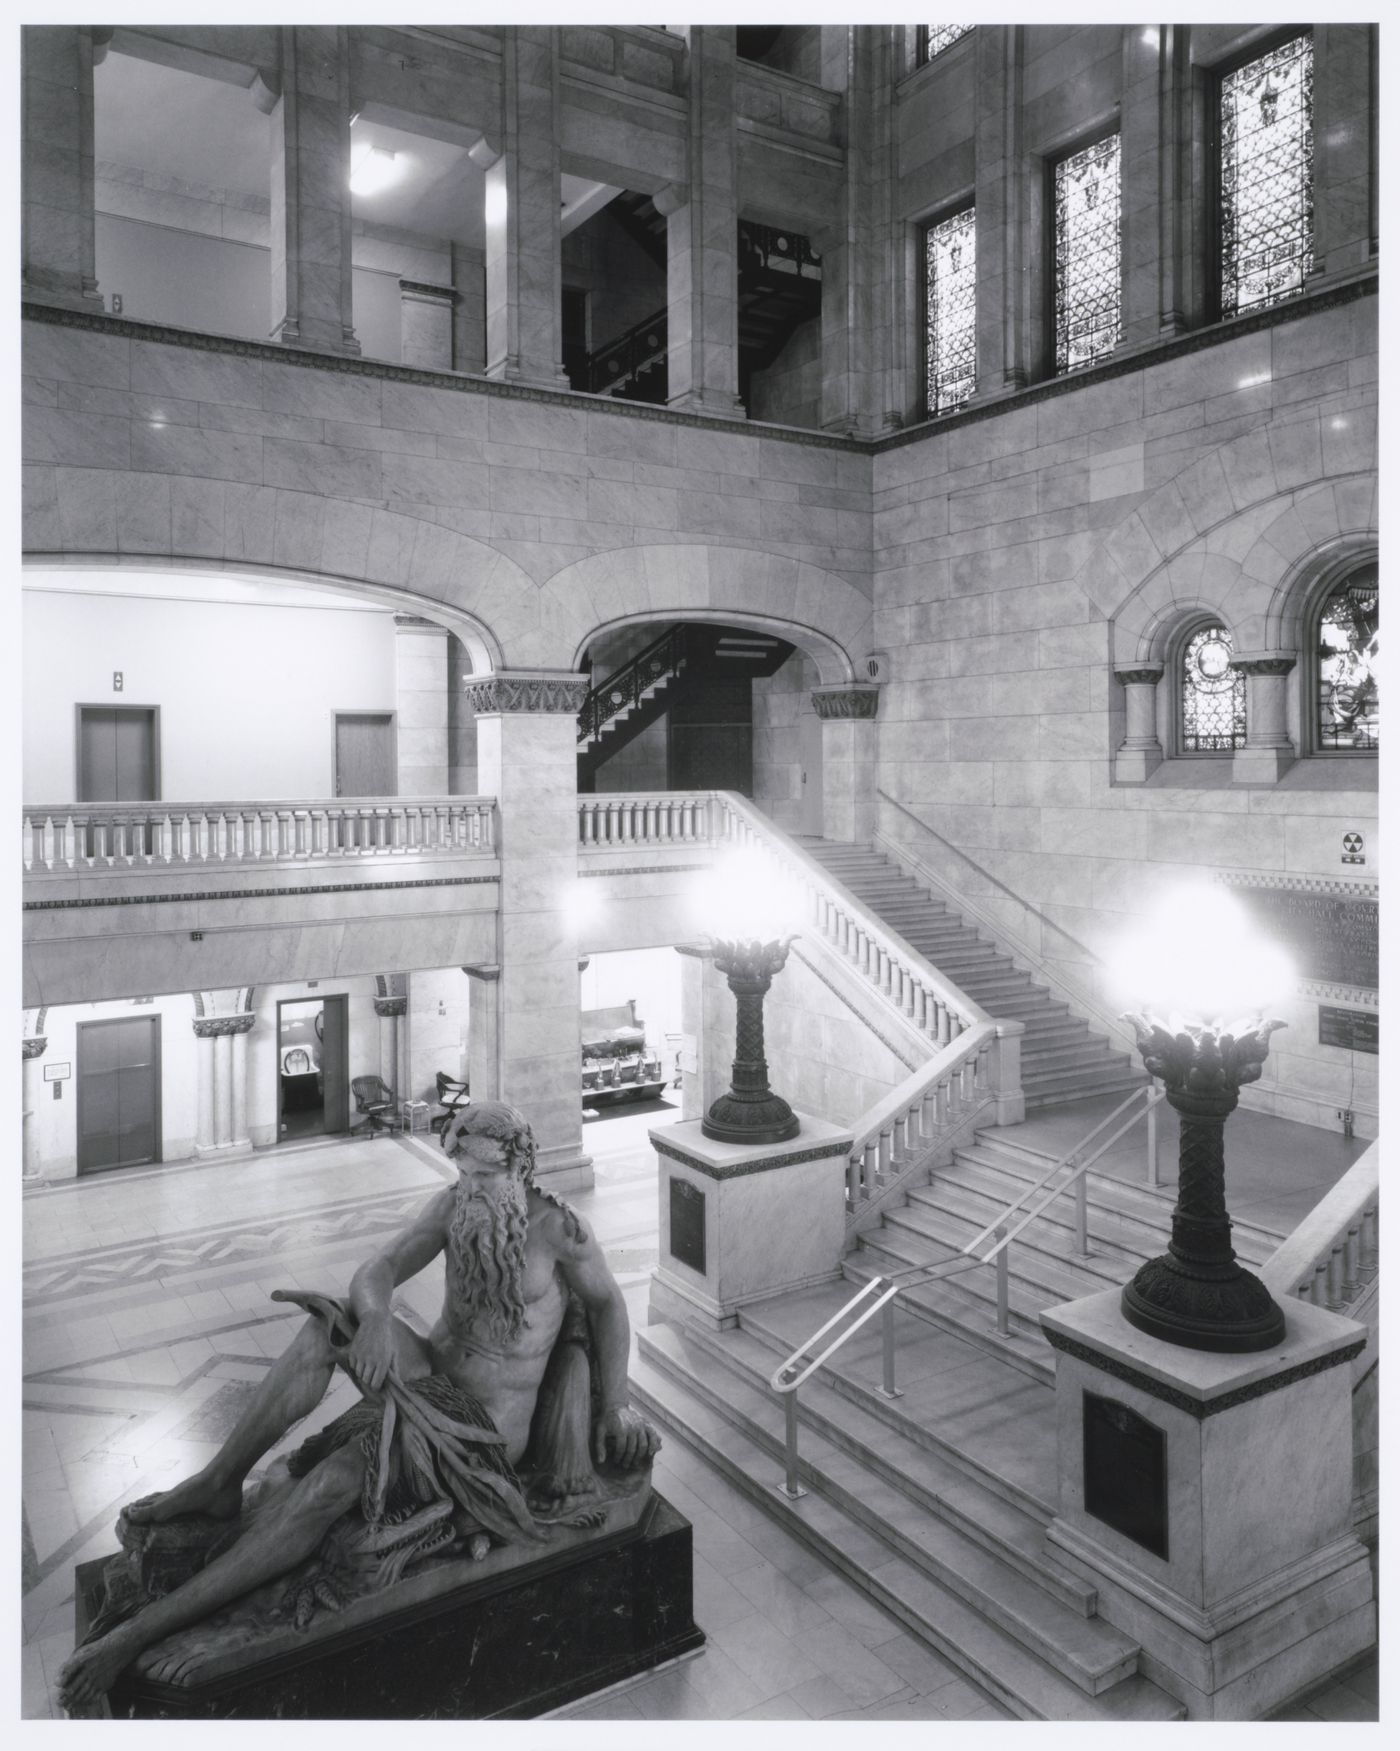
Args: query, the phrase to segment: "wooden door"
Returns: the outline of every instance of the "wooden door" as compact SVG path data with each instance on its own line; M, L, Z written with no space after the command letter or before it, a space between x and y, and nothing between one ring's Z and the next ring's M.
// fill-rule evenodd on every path
M397 794L395 731L395 716L391 713L359 713L337 712L335 716L335 795L346 797L390 797Z
M322 1013L321 1063L323 1082L323 1129L328 1134L347 1132L349 1128L348 998L342 994L324 998Z
M78 1024L77 1035L77 1092L78 1170L80 1174L159 1161L161 1157L160 1070L160 1016L141 1016Z
M822 721L811 711L799 717L801 773L801 834L820 838L823 832L823 792Z

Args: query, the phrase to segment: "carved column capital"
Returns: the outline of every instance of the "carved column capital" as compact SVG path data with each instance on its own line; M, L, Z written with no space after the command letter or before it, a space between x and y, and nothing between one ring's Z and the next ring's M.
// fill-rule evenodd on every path
M239 1014L215 1016L197 1016L191 1019L196 1038L214 1038L247 1033L254 1027L256 1018L252 1013L244 1012Z
M382 1018L406 1015L408 1008L408 996L393 996L389 997L377 997L372 1001L376 1015Z
M1134 685L1155 685L1161 678L1164 671L1164 664L1150 664L1128 669L1115 670L1115 678L1125 686Z
M1230 668L1246 676L1260 676L1268 678L1281 678L1289 674L1296 664L1295 655L1276 654L1262 657L1238 657L1231 659Z
M487 982L498 982L501 976L501 966L497 963L479 963L475 964L464 965L461 969L468 977Z
M27 1061L41 1057L46 1049L48 1041L46 1036L36 1036L23 1039L22 1043L23 1059Z
M856 683L819 687L813 690L811 697L816 716L822 720L874 720L878 713L879 688L874 685Z
M462 688L466 703L475 714L565 713L576 716L582 709L591 686L587 677L557 672L537 673L503 671L483 677L466 679Z

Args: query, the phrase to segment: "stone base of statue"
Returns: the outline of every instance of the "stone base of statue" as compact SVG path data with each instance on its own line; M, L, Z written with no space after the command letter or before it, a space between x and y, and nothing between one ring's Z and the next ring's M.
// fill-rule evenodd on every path
M595 1530L556 1526L547 1546L496 1546L478 1561L457 1550L424 1558L394 1584L330 1610L319 1610L299 1629L292 1612L267 1608L287 1590L285 1580L150 1648L122 1676L109 1694L110 1714L117 1719L523 1719L537 1717L702 1647L705 1638L692 1619L691 1526L649 1487L649 1467L609 1490L607 1520ZM80 1642L102 1602L107 1561L93 1561L76 1570L77 1635Z

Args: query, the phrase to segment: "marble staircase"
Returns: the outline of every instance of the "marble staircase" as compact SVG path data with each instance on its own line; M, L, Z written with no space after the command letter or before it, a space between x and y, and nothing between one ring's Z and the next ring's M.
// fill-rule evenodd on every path
M1023 1022L1022 1081L1028 1110L1141 1086L1145 1079L1130 1057L1101 1037L996 946L881 853L867 847L805 837L796 842L873 912L886 928L897 934L992 1016Z
M832 1282L744 1309L736 1328L715 1332L660 1324L639 1333L631 1384L635 1402L909 1628L1021 1718L1048 1720L1168 1720L1182 1718L1181 1705L1140 1672L1138 1645L1098 1616L1095 1589L1058 1566L1043 1542L1054 1505L1044 1495L1056 1476L1053 1392L1048 1385L944 1330L901 1315L900 1378L906 1396L890 1401L874 1389L880 1379L879 1328L861 1331L799 1394L801 1477L808 1494L793 1502L777 1488L783 1473L784 1411L768 1382L780 1362L849 1297L850 1285Z

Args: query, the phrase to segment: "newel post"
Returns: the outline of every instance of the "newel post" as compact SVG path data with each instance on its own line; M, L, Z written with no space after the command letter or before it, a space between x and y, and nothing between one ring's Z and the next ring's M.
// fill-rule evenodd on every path
M1012 1019L997 1022L997 1031L990 1056L990 1088L996 1104L996 1125L1020 1124L1025 1118L1025 1100L1021 1078L1022 1037L1025 1031L1024 1024Z

